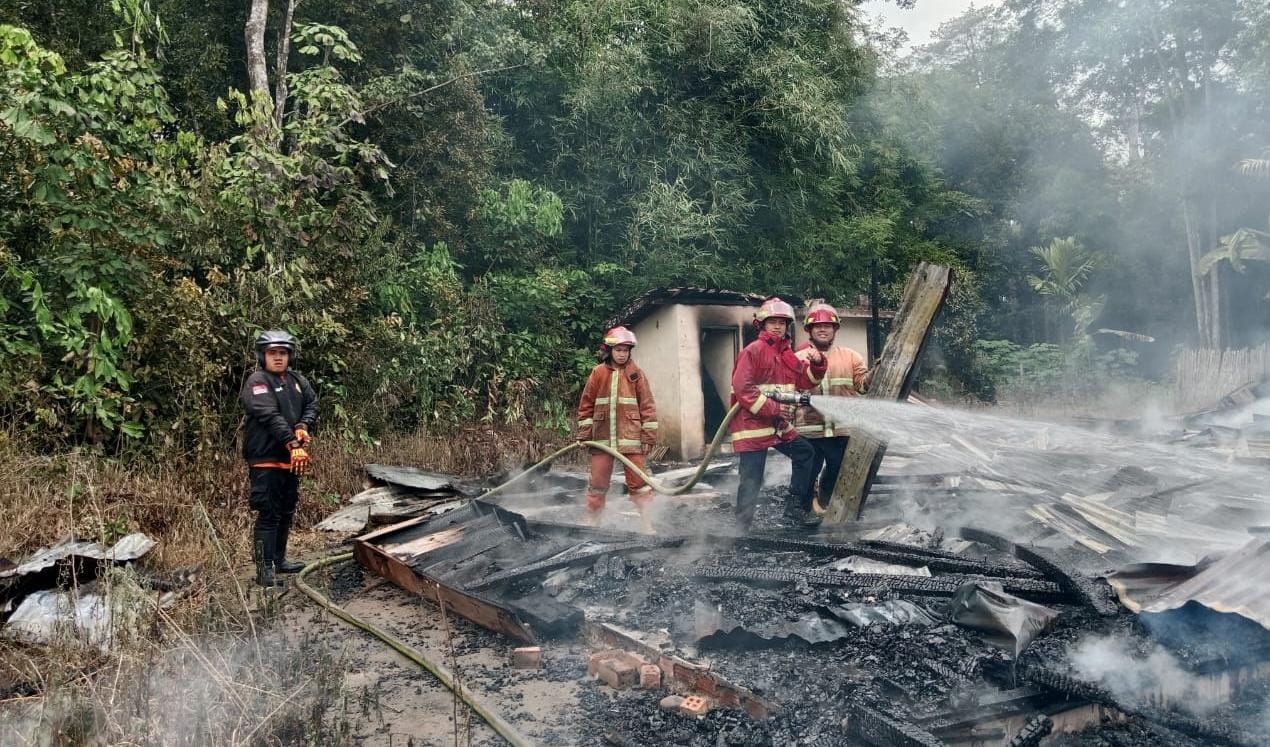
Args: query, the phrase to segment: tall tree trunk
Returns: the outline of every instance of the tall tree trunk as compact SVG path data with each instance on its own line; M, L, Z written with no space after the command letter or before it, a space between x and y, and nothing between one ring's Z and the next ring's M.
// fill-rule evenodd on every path
M1212 347L1219 349L1225 347L1226 339L1222 299L1221 266L1215 266L1208 273L1211 330L1212 338ZM1204 251L1209 252L1218 248L1219 235L1217 187L1215 182L1210 182L1208 228Z
M253 107L259 107L258 111L271 118L273 110L269 87L265 48L265 38L269 0L252 0L248 18L245 24L245 34L249 91ZM268 127L268 120L261 121L261 127Z
M287 79L290 45L290 38L295 8L299 5L299 0L288 0L282 28L279 37L275 68L274 123L276 136L280 139L288 94Z
M1199 341L1203 347L1216 347L1212 334L1210 289L1207 278L1198 271L1199 261L1203 253L1200 230L1197 224L1198 218L1191 196L1184 193L1181 198L1182 213L1190 263L1190 269Z
M1210 272L1208 278L1211 309L1212 347L1220 349L1225 346L1225 337L1220 268L1214 267ZM1208 252L1218 249L1220 228L1217 178L1206 163L1204 167L1208 172L1208 220L1204 251ZM1212 99L1212 87L1206 74L1201 80L1202 92L1204 132L1209 146L1216 145L1216 137L1213 126L1214 110Z

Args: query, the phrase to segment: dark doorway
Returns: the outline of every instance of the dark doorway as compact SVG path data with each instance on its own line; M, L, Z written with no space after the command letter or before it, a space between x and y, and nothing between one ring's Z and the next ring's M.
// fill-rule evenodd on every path
M722 423L729 407L731 376L736 358L740 351L740 330L735 327L703 327L700 332L700 341L701 379L703 388L705 437L708 442Z

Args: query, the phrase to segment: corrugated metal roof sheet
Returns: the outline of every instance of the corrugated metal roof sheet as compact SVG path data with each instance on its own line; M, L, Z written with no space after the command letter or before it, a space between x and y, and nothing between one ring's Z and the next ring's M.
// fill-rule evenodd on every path
M670 303L694 305L715 305L758 306L767 296L723 289L712 289L696 287L679 287L677 288L658 288L650 290L635 297L614 317L604 323L606 328L619 325L634 325L651 314L656 307ZM801 303L801 299L785 299L796 306Z
M1130 567L1109 575L1107 579L1129 609L1143 613L1161 613L1180 608L1192 601L1218 612L1238 614L1270 629L1270 539L1257 538L1218 560L1190 567L1141 565Z
M122 538L109 548L104 547L96 542L67 538L51 546L40 550L15 567L0 573L0 579L23 576L52 566L61 560L74 556L119 562L134 560L148 553L157 543L143 533L133 533Z
M412 490L430 493L442 493L465 496L472 492L464 488L454 476L425 471L414 467L377 464L367 464L364 468L367 474L373 479Z

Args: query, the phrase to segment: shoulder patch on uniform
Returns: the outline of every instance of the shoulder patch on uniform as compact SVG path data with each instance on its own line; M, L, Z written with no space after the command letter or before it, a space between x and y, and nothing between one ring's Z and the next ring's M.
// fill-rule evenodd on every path
M270 388L264 383L257 383L252 386L252 393L257 396L267 394Z
M631 372L629 375L629 380L633 382L638 381L640 375L639 372Z

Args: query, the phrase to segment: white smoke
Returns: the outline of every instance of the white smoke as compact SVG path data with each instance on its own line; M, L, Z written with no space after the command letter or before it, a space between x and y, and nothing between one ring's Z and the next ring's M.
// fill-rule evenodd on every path
M1146 652L1137 651L1127 639L1113 636L1102 636L1083 639L1068 651L1069 660L1078 678L1101 685L1127 704L1139 704L1160 707L1177 707L1199 717L1209 716L1222 702L1223 695L1202 678L1183 669L1177 659L1162 648L1154 647Z

